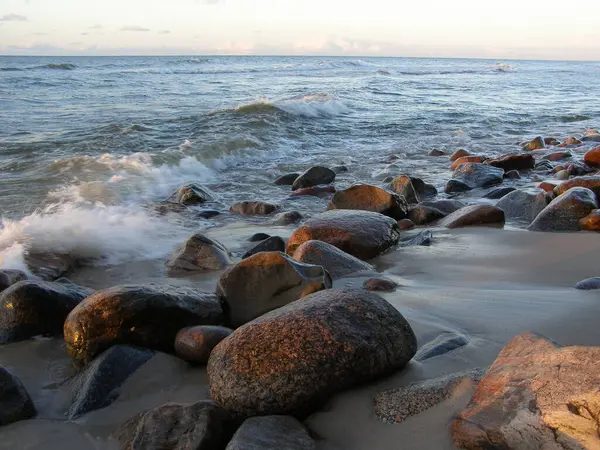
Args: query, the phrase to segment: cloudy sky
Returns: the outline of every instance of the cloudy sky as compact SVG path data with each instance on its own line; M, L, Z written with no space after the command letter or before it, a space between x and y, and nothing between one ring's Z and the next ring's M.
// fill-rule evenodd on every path
M600 60L600 0L571 0L567 2L554 0L413 0L406 2L398 0L80 0L0 0L0 54L34 55L197 54L353 55L469 57Z

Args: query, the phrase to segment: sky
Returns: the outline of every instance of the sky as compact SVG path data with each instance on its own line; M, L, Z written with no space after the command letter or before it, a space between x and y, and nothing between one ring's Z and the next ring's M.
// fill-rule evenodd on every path
M407 2L399 0L80 0L0 0L0 55L208 55L215 54L373 56L511 58L520 59L600 60L600 0L411 0Z

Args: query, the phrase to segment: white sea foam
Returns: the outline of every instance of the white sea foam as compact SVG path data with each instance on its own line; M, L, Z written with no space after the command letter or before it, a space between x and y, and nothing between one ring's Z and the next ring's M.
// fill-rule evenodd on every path
M316 118L323 117L333 117L349 113L351 110L347 103L336 98L329 94L310 94L291 98L272 101L266 98L260 98L252 102L240 105L226 111L234 111L245 114L265 114L280 111L296 116ZM220 112L216 111L212 114Z

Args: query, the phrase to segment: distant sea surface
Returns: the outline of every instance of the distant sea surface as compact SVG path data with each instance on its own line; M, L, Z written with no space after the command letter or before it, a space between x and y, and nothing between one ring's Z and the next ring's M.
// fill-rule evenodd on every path
M162 257L192 231L212 226L215 222L182 220L180 216L156 214L156 205L185 181L197 181L211 187L224 211L233 202L243 200L287 201L288 191L271 183L279 175L315 164L346 164L351 171L339 178L342 186L358 180L380 184L387 172L385 159L392 153L401 156L394 170L417 174L441 188L450 175L445 163L426 157L431 148L453 151L460 147L479 154L507 153L520 141L539 135L562 137L600 127L600 63L439 59L302 57L179 57L0 57L0 266L19 268L24 248L76 254L106 264ZM294 208L310 213L323 208L316 200L302 200Z

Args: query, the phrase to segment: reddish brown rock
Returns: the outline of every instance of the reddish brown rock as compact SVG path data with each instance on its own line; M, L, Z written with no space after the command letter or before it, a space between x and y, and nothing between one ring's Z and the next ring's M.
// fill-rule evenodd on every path
M457 228L469 226L504 225L505 219L505 215L503 210L497 207L490 205L472 205L458 210L442 219L439 223L439 226L450 228Z
M504 169L494 167L487 164L479 163L472 163L468 162L460 165L454 172L452 178L459 181L463 182L471 188L483 188L492 186L503 182Z
M451 164L450 168L451 170L455 170L456 168L462 164L470 162L475 163L481 163L485 161L485 158L480 156L464 156L457 159Z
M592 191L586 188L580 187L575 187L560 195L550 202L538 215L528 228L531 231L580 231L579 221L588 215L594 209L598 208L596 197Z
M545 145L543 138L539 136L526 143L523 146L523 150L531 151L536 150L542 149L546 146Z
M304 243L297 248L293 255L294 260L307 264L317 265L323 267L330 274L333 279L337 279L356 272L367 271L374 270L371 265L325 242L315 240L311 240Z
M261 215L268 215L272 213L277 210L277 206L272 204L256 201L243 201L245 202L234 203L230 208L230 212L248 216Z
M564 144L569 145L579 145L583 142L575 137L568 137L564 142Z
M585 163L589 166L595 168L600 168L600 146L599 146L592 149L585 154L584 159Z
M331 185L321 185L319 186L315 186L306 188L302 188L292 192L289 197L306 196L324 196L328 194L336 192L336 188Z
M397 243L400 235L400 230L395 220L382 214L368 211L344 210L332 210L317 215L310 219L294 232L288 242L287 253L291 255L303 243L312 240L320 240L328 243L364 261L373 258Z
M552 137L547 137L545 138L544 139L544 143L545 145L554 146L558 145L561 143L556 138Z
M338 192L333 196L327 210L358 210L369 211L379 213L393 218L399 220L405 217L408 209L408 206L404 197L387 191L378 187L366 184L358 184L352 186L345 190Z
M548 182L542 182L536 187L539 189L541 189L547 192L554 192L556 185Z
M595 209L587 216L583 218L579 221L580 228L583 230L592 231L600 231L600 210Z
M527 153L525 154L511 154L487 161L488 165L502 169L505 171L518 170L529 170L535 168L535 160L532 154Z
M555 161L563 160L564 159L571 158L572 154L569 152L553 152L543 157L544 160Z
M181 329L176 336L174 347L176 355L185 360L193 363L206 364L214 347L233 332L233 330L225 327L217 326L198 326Z
M403 196L408 204L413 204L419 202L419 197L411 180L409 176L405 175L401 175L394 178L391 183L391 189L397 194Z
M415 227L415 225L412 220L408 219L402 219L398 221L397 222L398 226L400 230L409 230Z
M583 187L592 190L596 195L600 197L600 176L579 176L581 177L576 177L562 183L555 187L554 191L556 195L560 195L566 192L570 189L577 187Z
M524 333L514 338L501 352L479 384L470 403L452 424L452 433L455 445L459 448L470 450L554 449L560 450L600 449L600 438L598 431L600 396L600 347L561 347L546 338L530 333Z
M449 160L453 162L454 161L455 161L459 158L463 157L468 156L471 154L465 150L461 149L459 149L451 155Z
M398 287L398 283L391 280L380 278L371 278L363 282L363 288L369 291L384 292L389 292L393 291Z

